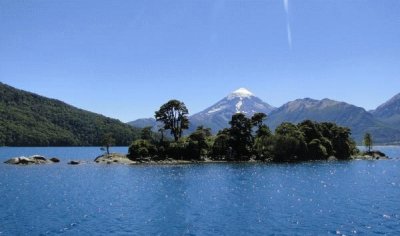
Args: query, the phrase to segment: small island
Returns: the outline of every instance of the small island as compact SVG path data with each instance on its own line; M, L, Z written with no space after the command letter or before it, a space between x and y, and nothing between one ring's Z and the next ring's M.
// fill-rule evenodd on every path
M234 114L229 122L230 127L219 131L216 135L212 135L210 129L200 126L193 132L187 136L183 136L183 131L189 128L188 110L183 102L176 100L171 100L155 111L155 118L164 124L157 135L152 130L153 126L142 129L140 139L135 140L130 146L128 155L109 153L109 148L113 142L112 137L108 136L104 142L107 153L95 159L95 162L110 164L114 163L127 164L173 164L196 163L227 162L294 162L324 160L346 160L361 159L368 160L387 159L386 155L378 151L371 151L372 137L368 134L369 141L365 141L369 146L368 152L360 152L351 136L351 132L349 128L339 126L330 122L318 122L306 120L298 124L285 122L276 128L274 134L264 122L268 115L261 113L255 113L252 117L248 117L241 113ZM164 131L169 131L172 139L167 137Z

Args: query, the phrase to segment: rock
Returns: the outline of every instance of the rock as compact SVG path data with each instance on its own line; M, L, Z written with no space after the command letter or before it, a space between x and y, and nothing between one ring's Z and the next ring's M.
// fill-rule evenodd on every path
M31 156L30 158L36 160L42 161L46 161L48 160L44 157L39 155L33 155L35 156Z
M97 163L110 164L116 163L114 164L131 164L135 163L135 162L127 158L127 156L123 154L116 153L112 153L110 154L106 154L99 156L93 160Z
M330 158L329 156L327 160L330 161L337 161L338 159L334 156L330 156Z
M353 157L353 159L360 160L388 160L389 158L383 152L377 151L371 151L369 152L365 152L360 154L360 155Z
M36 162L33 158L21 157L19 159L19 163L17 164L35 164Z
M54 163L58 163L61 161L57 158L51 158L50 161Z
M55 163L56 161L53 162L53 161L47 159L43 156L39 155L35 155L33 156L27 157L21 156L23 157L18 157L12 158L4 162L4 163L8 164L19 165L38 164L44 164ZM59 161L56 157L55 159L57 159L59 163Z
M12 158L4 162L4 163L9 164L15 164L13 165L18 164L19 164L20 159L17 157L13 158Z
M73 160L67 163L70 165L77 165L81 164L81 161L75 161Z

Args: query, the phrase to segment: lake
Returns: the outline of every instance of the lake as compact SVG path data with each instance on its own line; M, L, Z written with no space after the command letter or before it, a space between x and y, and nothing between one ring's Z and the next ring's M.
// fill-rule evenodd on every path
M377 147L393 159L385 161L310 162L295 164L239 164L235 163L158 166L130 166L87 164L76 166L66 165L67 161L77 159L90 161L102 153L98 148L86 147L74 148L0 148L0 235L106 235L110 234L123 235L325 235L368 235L375 234L398 235L400 229L400 147ZM13 166L2 163L10 157L35 154L59 157L63 163L38 166ZM127 152L127 147L111 148L116 152Z

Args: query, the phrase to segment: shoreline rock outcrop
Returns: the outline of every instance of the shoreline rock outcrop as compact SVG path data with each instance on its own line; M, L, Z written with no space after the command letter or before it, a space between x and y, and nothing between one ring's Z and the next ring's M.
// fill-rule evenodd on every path
M364 152L351 158L355 159L353 160L386 160L390 159L386 154L380 151L370 151L368 152Z
M83 163L84 162L76 160L72 160L67 163L69 165L79 165Z
M12 165L30 165L47 164L58 163L61 161L57 158L53 158L47 159L46 157L39 155L32 155L34 156L27 157L23 156L19 157L15 157L8 160L4 162L4 163Z
M126 155L118 153L111 153L109 154L104 154L100 156L99 156L94 160L96 163L107 164L125 164L127 165L132 164L136 164L136 162L129 159Z

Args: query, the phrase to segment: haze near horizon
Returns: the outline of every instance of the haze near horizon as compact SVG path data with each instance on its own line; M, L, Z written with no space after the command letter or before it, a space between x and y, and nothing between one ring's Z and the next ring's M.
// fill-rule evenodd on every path
M294 99L308 97L318 99L328 98L347 102L368 109L374 109L400 91L400 14L400 2L395 0L379 1L319 1L281 0L259 1L140 1L65 1L57 2L44 0L39 2L15 1L0 1L0 81L15 87L64 101L78 107L119 119L126 122L139 118L152 117L155 110L169 99L175 98L184 101L192 114L203 110L238 88L244 87L269 104L279 106Z

